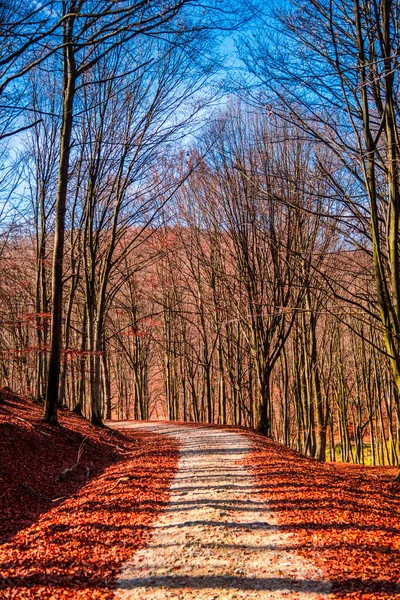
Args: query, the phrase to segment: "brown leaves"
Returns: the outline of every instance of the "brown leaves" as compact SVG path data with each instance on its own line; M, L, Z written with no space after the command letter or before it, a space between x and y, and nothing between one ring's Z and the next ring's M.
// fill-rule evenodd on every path
M149 526L167 501L169 484L177 466L177 447L171 440L144 433L121 434L97 429L75 415L64 413L61 419L64 429L60 430L43 425L53 436L48 440L20 421L13 421L13 412L25 411L24 418L34 423L38 422L37 408L22 400L18 401L14 400L15 406L5 405L0 412L0 425L6 433L6 445L0 444L0 451L9 487L5 496L0 495L1 507L6 513L0 512L2 532L8 518L11 526L4 528L9 537L19 529L26 526L0 547L0 598L58 598L111 598L113 581L121 563L144 543L149 532ZM82 467L89 463L95 478L85 486L85 473L77 470L73 477L64 482L55 483L54 477L60 470L60 465L74 464L82 437L88 438L81 459ZM27 493L18 497L18 485L12 488L12 476L17 481L27 481L38 495ZM74 495L56 507L47 499L64 495ZM5 452L10 446L17 448L13 455ZM125 483L112 488L123 477Z
M260 495L268 502L283 529L293 534L294 549L318 565L333 584L334 597L369 600L400 597L400 485L389 480L395 473L395 469L359 467L344 465L322 464L254 434L255 449L248 461L257 479Z

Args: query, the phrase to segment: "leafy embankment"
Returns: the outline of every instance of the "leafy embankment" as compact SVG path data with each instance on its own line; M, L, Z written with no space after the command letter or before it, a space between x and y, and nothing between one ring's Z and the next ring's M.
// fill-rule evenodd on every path
M54 598L112 598L113 581L122 562L145 543L150 531L149 526L168 501L169 484L177 468L178 449L173 440L151 434L135 432L122 433L94 428L85 420L70 412L61 411L59 428L49 427L41 421L42 409L28 400L2 390L2 399L5 403L0 404L0 540L0 598ZM78 452L81 457L77 466Z
M354 598L366 600L400 598L400 484L392 481L397 469L388 467L377 468L340 464L322 464L255 434L251 434L254 444L254 450L246 462L255 475L260 496L267 501L278 519L281 529L292 534L293 549L312 561L333 584L332 594L336 598Z

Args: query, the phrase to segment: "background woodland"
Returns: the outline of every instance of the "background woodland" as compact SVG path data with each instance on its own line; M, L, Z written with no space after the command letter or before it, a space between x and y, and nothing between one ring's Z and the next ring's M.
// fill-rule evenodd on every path
M165 419L242 425L258 429L282 443L319 460L337 460L368 464L399 464L400 447L400 242L398 61L400 1L359 0L294 2L264 14L258 6L199 5L195 2L49 1L26 7L23 2L4 0L0 5L0 140L0 374L2 385L44 403L46 421L57 423L57 407L65 405L100 426L104 419ZM221 39L235 35L237 51L234 67L222 69Z

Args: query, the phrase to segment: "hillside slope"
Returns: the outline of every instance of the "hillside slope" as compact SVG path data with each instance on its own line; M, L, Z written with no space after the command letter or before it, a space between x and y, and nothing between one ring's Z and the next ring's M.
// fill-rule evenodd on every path
M278 526L285 532L291 534L293 542L293 550L320 567L327 579L333 583L333 598L354 598L367 600L400 598L400 483L392 481L397 471L392 467L367 467L334 463L322 464L255 434L250 434L254 443L254 450L246 462L256 478L260 499L267 501L277 518Z
M0 598L111 598L113 579L123 562L145 543L150 531L150 526L168 500L170 482L175 473L178 456L178 445L160 436L136 432L121 433L94 427L84 419L70 412L60 411L60 428L51 427L41 422L42 408L12 393L2 391L3 403L0 408ZM81 448L81 456L78 466L71 471L66 471L75 465Z

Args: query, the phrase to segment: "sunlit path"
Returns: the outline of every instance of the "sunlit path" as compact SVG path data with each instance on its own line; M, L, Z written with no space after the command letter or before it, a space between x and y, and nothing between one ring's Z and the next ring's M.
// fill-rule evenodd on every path
M176 437L182 445L178 472L171 488L170 505L157 522L149 545L135 554L131 563L125 565L117 582L117 598L142 600L167 598L202 599L246 599L317 598L328 596L331 586L314 566L292 552L290 536L277 528L274 516L265 503L255 496L252 476L241 465L241 461L251 448L251 442L246 436L231 432L209 428L197 428L166 424L126 423L113 423L113 426L143 428Z

